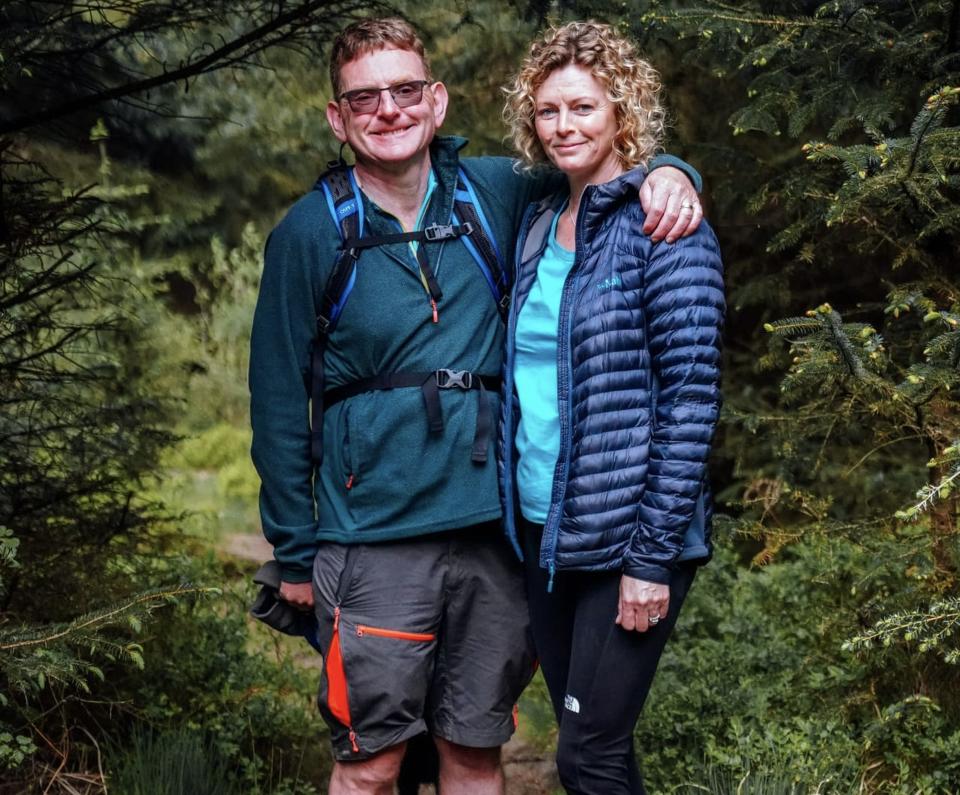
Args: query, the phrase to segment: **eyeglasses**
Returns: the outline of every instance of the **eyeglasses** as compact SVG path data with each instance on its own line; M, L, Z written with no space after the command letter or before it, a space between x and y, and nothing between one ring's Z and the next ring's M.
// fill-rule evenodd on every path
M389 91L392 99L398 108L406 108L416 105L422 101L423 89L431 81L423 80L416 80L399 83L380 88L375 87L363 88L343 92L336 98L339 100L346 99L352 111L359 113L372 113L378 110L383 91Z

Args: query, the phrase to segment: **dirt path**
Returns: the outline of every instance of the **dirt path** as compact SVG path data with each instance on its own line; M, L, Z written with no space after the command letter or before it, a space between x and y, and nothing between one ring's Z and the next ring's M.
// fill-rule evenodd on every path
M260 563L270 560L273 556L272 547L260 533L234 533L226 536L221 545L221 551L232 557Z

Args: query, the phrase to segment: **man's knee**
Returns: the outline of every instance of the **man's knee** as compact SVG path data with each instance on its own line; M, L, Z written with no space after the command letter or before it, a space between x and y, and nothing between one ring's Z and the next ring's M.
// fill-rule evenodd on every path
M369 795L373 793L392 793L407 745L403 743L386 749L367 759L336 763L331 777L330 790L331 795Z
M441 768L454 768L468 772L479 777L486 775L498 775L501 765L501 750L499 746L484 748L472 748L456 744L440 738L435 737Z

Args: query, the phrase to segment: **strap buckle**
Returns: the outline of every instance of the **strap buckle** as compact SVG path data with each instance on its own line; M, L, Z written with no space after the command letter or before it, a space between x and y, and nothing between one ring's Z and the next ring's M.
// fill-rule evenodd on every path
M453 225L447 224L445 225L433 224L423 229L426 240L432 242L440 241L457 237Z
M450 369L442 368L435 371L435 376L437 387L441 389L458 388L469 390L473 387L473 376L472 372L465 370L455 371Z
M458 226L451 224L433 224L423 229L424 238L429 242L436 242L455 238L464 235L471 235L473 231L472 225L469 222Z

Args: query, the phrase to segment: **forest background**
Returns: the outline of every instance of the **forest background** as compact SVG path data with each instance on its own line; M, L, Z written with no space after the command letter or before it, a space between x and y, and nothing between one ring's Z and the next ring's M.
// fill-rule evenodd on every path
M249 330L265 237L283 212L337 153L324 119L327 42L349 19L396 10L419 24L453 100L445 130L470 136L470 154L503 153L499 90L533 35L549 20L596 18L623 27L662 71L673 122L667 149L694 164L705 177L704 204L724 250L728 296L723 415L711 466L719 503L716 558L699 577L636 734L651 792L960 793L960 617L958 499L960 492L960 2L569 2L473 0L382 5L344 0L90 0L4 3L0 20L0 793L309 793L322 791L330 760L312 700L316 677L299 645L272 636L247 621L252 565L225 552L228 538L258 532L256 477L249 462L245 373ZM530 739L548 749L553 739L541 686L524 696Z

